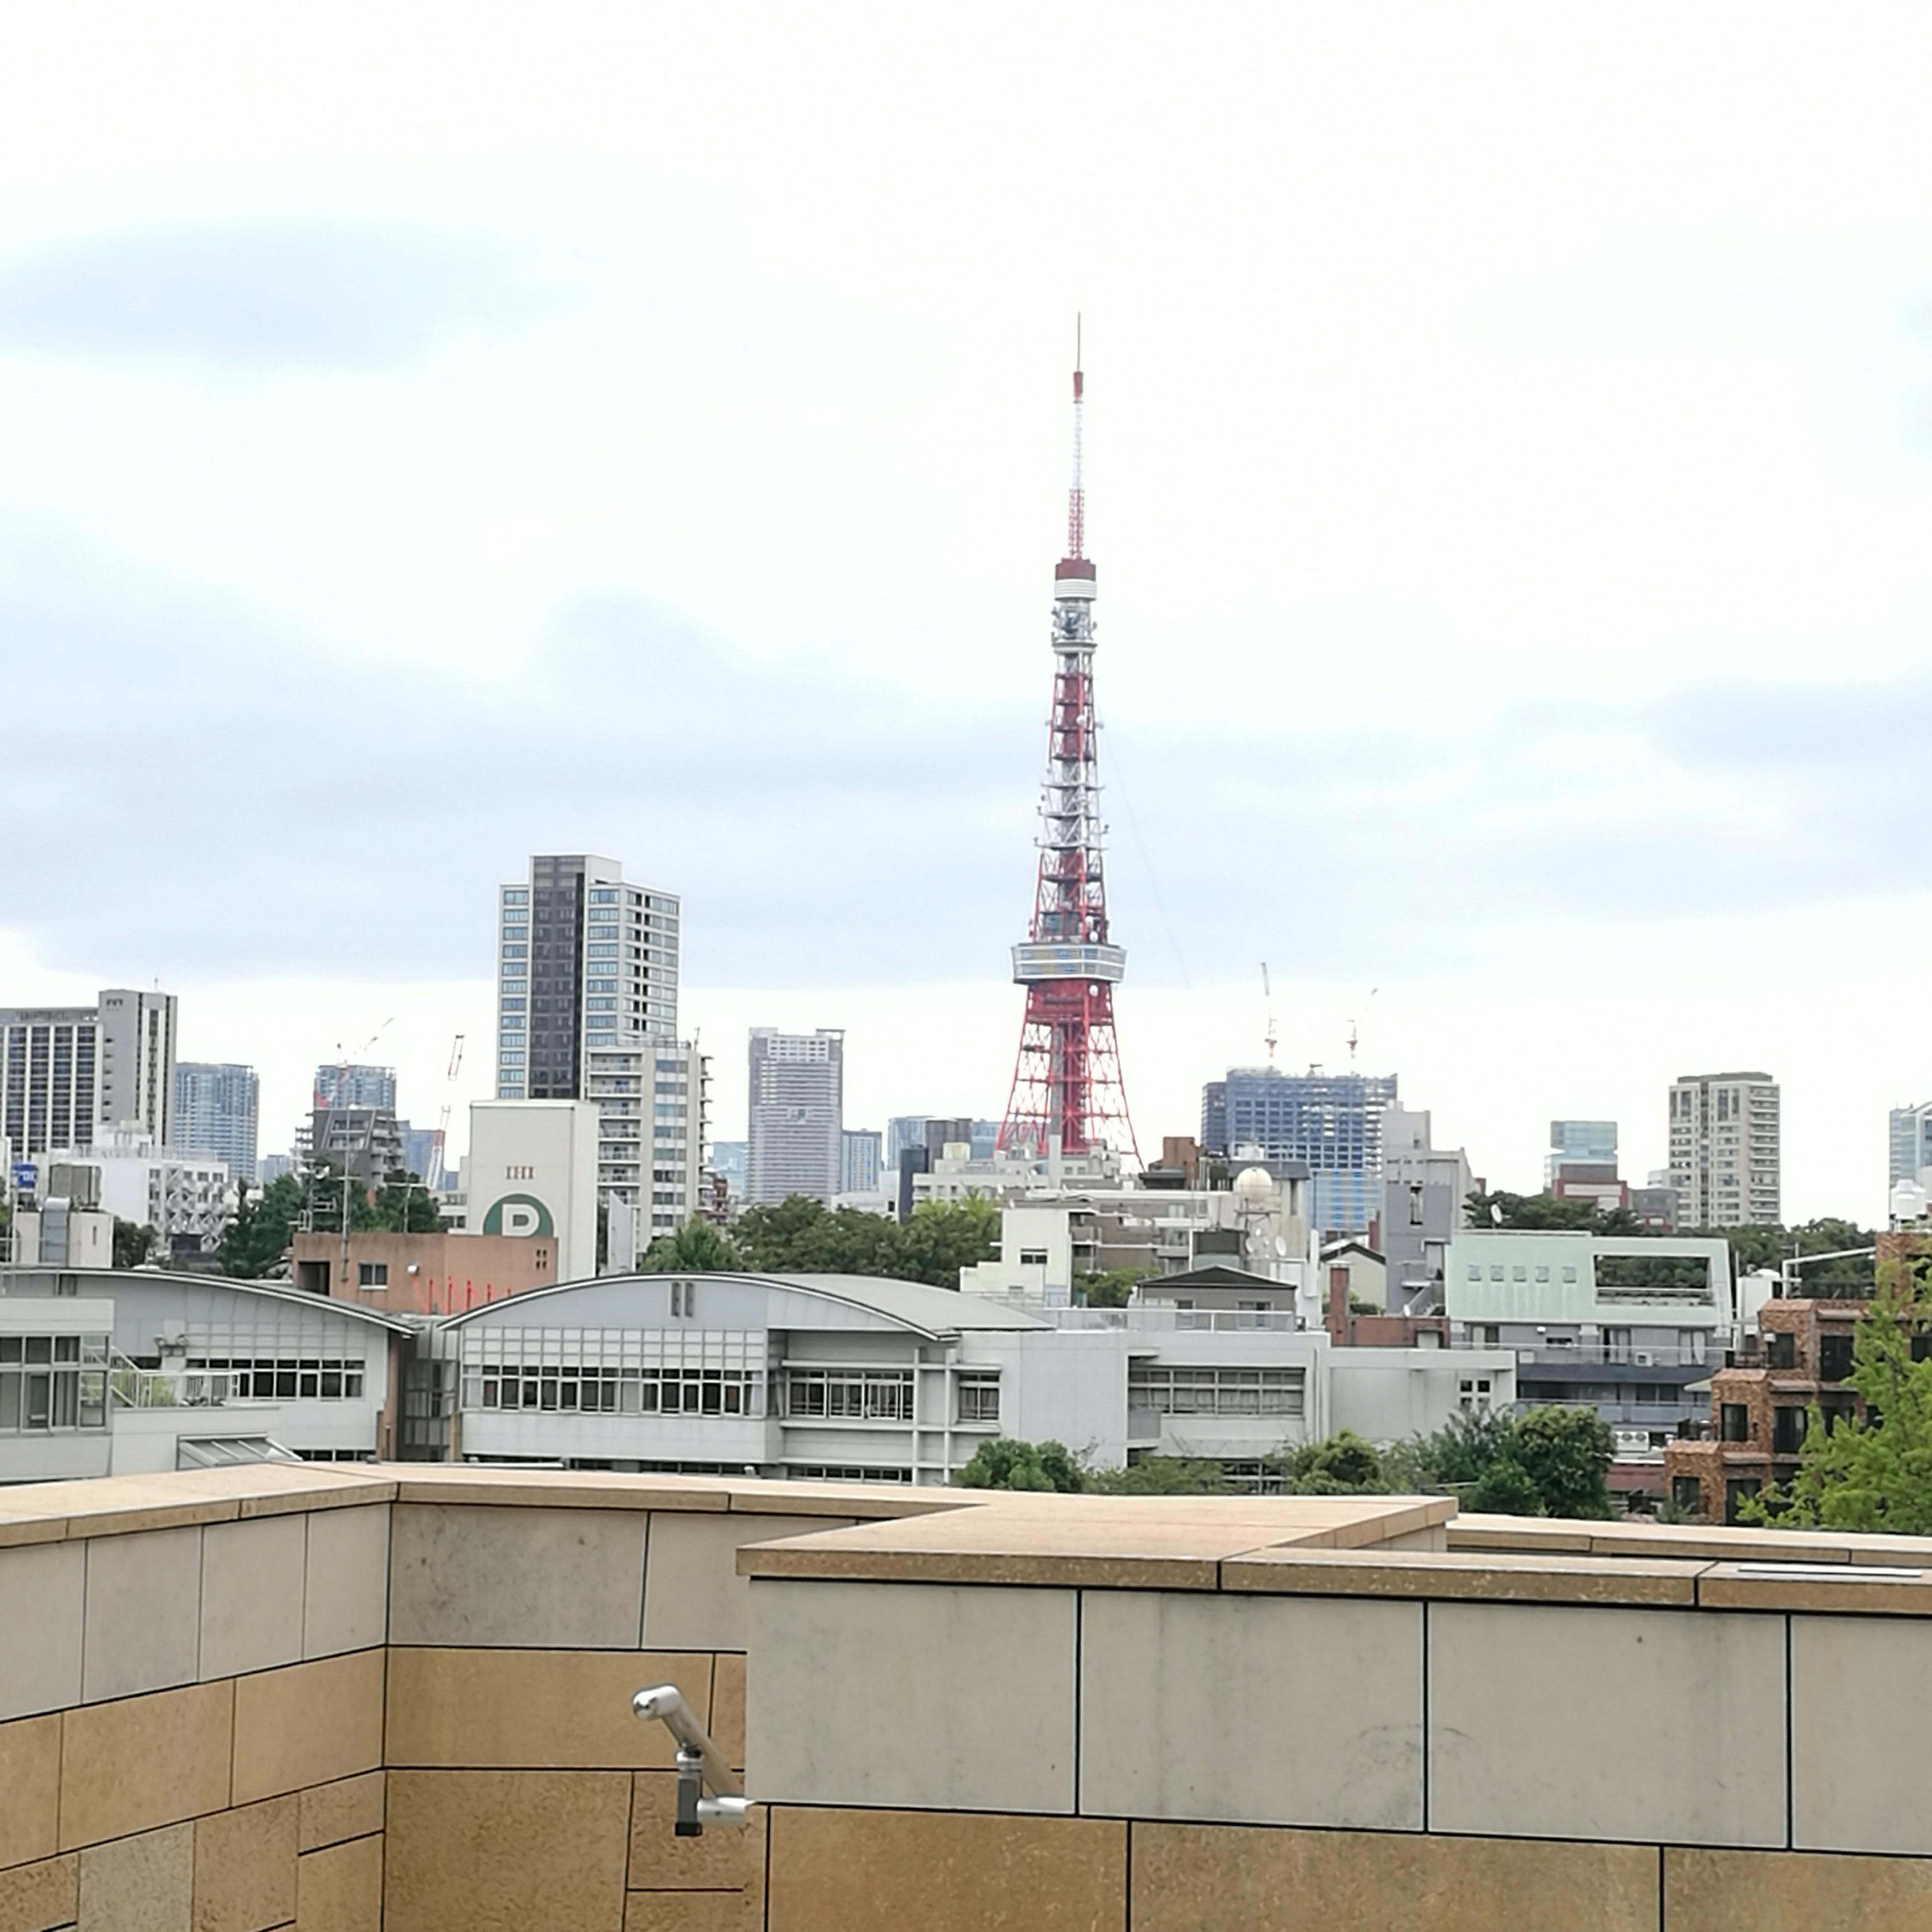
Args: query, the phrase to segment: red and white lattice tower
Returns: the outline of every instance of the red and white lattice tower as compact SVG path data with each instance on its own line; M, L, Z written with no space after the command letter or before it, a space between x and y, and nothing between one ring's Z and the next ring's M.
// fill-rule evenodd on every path
M1034 910L1027 941L1012 948L1014 980L1027 988L1026 1006L1014 1078L998 1143L1000 1150L1040 1156L1086 1153L1100 1145L1138 1157L1119 1063L1112 988L1124 977L1125 950L1111 940L1105 892L1094 676L1095 566L1085 556L1081 444L1084 376L1077 365L1073 376L1074 434L1067 553L1056 567L1051 641L1055 665Z

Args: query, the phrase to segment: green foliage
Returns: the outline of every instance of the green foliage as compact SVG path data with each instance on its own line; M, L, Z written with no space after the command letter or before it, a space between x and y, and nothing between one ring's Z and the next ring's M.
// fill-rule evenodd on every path
M982 1442L955 1480L960 1486L1044 1492L1076 1493L1085 1486L1085 1475L1077 1459L1059 1442L1048 1440L1038 1444L998 1436Z
M736 1272L745 1268L744 1258L731 1238L710 1221L695 1215L675 1234L658 1237L652 1241L638 1264L642 1272L657 1274Z
M132 1269L140 1266L149 1258L159 1238L152 1226L140 1226L116 1216L112 1232L112 1266L116 1269Z
M1519 1465L1540 1498L1543 1514L1556 1517L1607 1518L1612 1513L1606 1478L1615 1447L1610 1427L1593 1408L1550 1405L1529 1410L1512 1423L1502 1457Z
M1470 1228L1526 1230L1574 1230L1604 1236L1639 1235L1646 1232L1628 1210L1619 1208L1603 1214L1593 1201L1555 1196L1547 1192L1526 1196L1502 1190L1472 1190L1465 1198L1465 1221Z
M833 1210L808 1197L794 1194L777 1204L748 1207L733 1226L732 1237L744 1266L764 1272L862 1274L926 1282L936 1286L958 1288L960 1268L989 1258L998 1251L1000 1209L992 1202L973 1198L955 1203L922 1202L907 1223L849 1208Z
M1545 1514L1540 1491L1521 1464L1507 1455L1496 1458L1462 1494L1460 1507L1472 1513L1536 1516Z
M1457 1489L1478 1480L1505 1450L1512 1420L1507 1412L1484 1410L1457 1413L1432 1436L1417 1436L1382 1451L1384 1467L1391 1489L1401 1492Z
M1910 1336L1932 1323L1932 1292L1924 1277L1924 1267L1888 1262L1881 1269L1870 1309L1854 1330L1853 1367L1846 1382L1864 1400L1866 1414L1828 1430L1819 1407L1814 1404L1797 1472L1787 1491L1771 1490L1740 1504L1739 1514L1746 1520L1838 1531L1932 1535L1932 1360L1912 1360Z
M1327 1495L1387 1492L1390 1486L1381 1454L1375 1446L1351 1430L1343 1430L1319 1442L1304 1445L1288 1456L1284 1471L1284 1487L1289 1493Z
M441 1212L428 1190L422 1183L419 1178L398 1171L371 1194L355 1189L352 1202L352 1231L399 1233L434 1233L442 1231Z
M290 1247L292 1232L303 1209L303 1183L292 1172L279 1176L252 1196L247 1183L241 1183L237 1211L224 1232L218 1255L223 1273L240 1279L260 1280L283 1258Z
M1131 1463L1123 1469L1086 1472L1084 1487L1092 1492L1118 1495L1210 1495L1229 1493L1231 1487L1220 1464L1214 1460L1151 1456Z
M1075 1274L1072 1285L1075 1304L1098 1308L1120 1308L1127 1306L1135 1287L1155 1271L1142 1268L1126 1268L1102 1271L1083 1271Z

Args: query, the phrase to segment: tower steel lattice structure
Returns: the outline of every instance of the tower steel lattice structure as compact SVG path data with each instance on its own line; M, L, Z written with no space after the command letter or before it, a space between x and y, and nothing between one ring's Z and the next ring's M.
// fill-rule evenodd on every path
M1055 568L1051 639L1054 668L1035 904L1028 940L1012 949L1013 978L1027 992L1016 1072L998 1142L1000 1150L1040 1156L1085 1154L1102 1146L1138 1157L1120 1066L1112 992L1125 975L1126 951L1112 939L1106 898L1094 682L1096 570L1086 555L1082 436L1084 380L1077 356L1073 378L1073 470L1069 502L1067 553Z

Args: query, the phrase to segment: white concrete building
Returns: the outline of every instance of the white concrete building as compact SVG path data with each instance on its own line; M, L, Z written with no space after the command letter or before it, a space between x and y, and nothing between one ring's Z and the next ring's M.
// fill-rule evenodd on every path
M99 995L100 1034L100 1101L98 1122L110 1131L130 1130L158 1146L172 1144L178 1004L175 994L110 988Z
M842 1107L843 1032L822 1028L811 1034L788 1034L772 1028L754 1028L748 1042L748 1119L746 1199L752 1204L776 1204L795 1192L829 1204L841 1191L844 1161Z
M394 1456L400 1370L410 1324L379 1312L279 1286L146 1270L132 1273L20 1267L0 1268L0 1484L290 1458L362 1460Z
M138 1226L152 1228L166 1247L186 1240L206 1252L215 1248L232 1214L237 1195L224 1160L210 1154L189 1153L154 1143L140 1132L112 1128L98 1133L93 1145L50 1152L43 1162L43 1187L50 1185L56 1166L90 1168L98 1178L95 1199L100 1212Z
M0 1010L0 1135L10 1142L16 1159L32 1160L48 1150L88 1146L103 1131L129 1126L157 1144L167 1144L172 1119L176 1001L172 994L111 988L100 992L94 1007Z
M746 1275L613 1277L531 1292L444 1321L430 1342L454 1381L458 1458L943 1485L994 1435L1059 1441L1104 1468L1144 1453L1219 1460L1238 1480L1260 1481L1263 1460L1346 1426L1382 1440L1438 1426L1459 1407L1514 1401L1514 1359L1499 1351L1333 1349L1325 1331L1168 1310L1064 1310L1053 1318L920 1284L854 1276Z
M1669 1092L1670 1185L1677 1191L1678 1226L1689 1228L1778 1225L1780 1222L1780 1096L1779 1086L1765 1072L1745 1072L1679 1077Z
M589 1100L472 1102L469 1150L462 1166L463 1231L488 1234L547 1236L556 1240L557 1278L566 1282L588 1278L596 1273L598 1111Z

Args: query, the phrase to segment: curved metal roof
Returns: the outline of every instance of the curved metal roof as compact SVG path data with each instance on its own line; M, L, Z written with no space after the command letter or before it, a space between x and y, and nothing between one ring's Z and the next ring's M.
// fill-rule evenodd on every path
M27 1282L58 1278L100 1285L92 1292L111 1298L120 1283L143 1289L171 1286L186 1290L221 1289L261 1295L268 1298L349 1316L396 1332L415 1332L422 1324L404 1315L298 1289L286 1283L253 1280L223 1275L157 1269L115 1270L76 1268L41 1264L23 1264L0 1268L0 1294L36 1292Z

